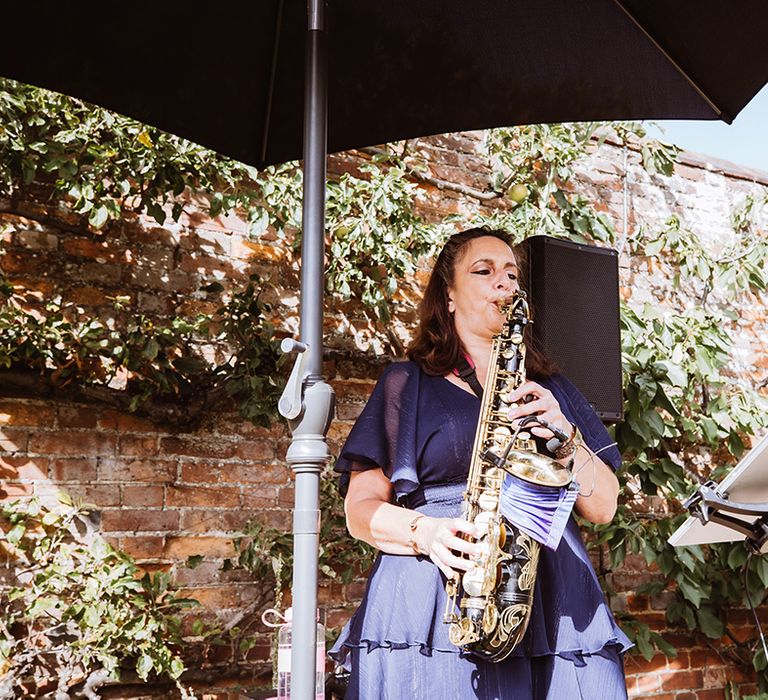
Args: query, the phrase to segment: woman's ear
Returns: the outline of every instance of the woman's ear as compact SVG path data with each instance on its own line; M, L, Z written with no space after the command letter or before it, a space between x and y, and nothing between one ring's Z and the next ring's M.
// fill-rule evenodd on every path
M451 314L455 312L455 305L453 300L449 295L448 302L448 310Z

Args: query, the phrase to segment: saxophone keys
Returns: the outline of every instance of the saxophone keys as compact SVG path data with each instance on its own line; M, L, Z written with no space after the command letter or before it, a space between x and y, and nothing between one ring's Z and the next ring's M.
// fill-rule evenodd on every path
M496 494L488 492L482 492L478 499L478 506L482 511L495 512L498 504L498 497Z
M494 520L494 513L487 511L482 511L474 518L473 524L481 528L486 532L488 532L490 523Z
M473 569L464 573L462 579L462 584L465 594L471 597L478 597L484 594L486 573L480 566Z

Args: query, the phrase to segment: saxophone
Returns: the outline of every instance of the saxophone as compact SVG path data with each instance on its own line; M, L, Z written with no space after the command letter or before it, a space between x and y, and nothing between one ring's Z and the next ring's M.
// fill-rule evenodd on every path
M560 488L567 485L573 479L570 470L553 459L537 453L533 437L518 426L516 430L507 416L512 404L505 402L507 394L525 382L525 346L523 342L523 331L531 321L525 293L518 290L502 310L507 317L501 331L494 339L461 516L479 527L486 533L478 540L484 551L475 568L447 582L446 591L448 597L444 619L450 625L449 636L451 642L466 649L485 661L497 662L506 658L523 638L530 618L540 547L539 543L506 520L500 512L500 496L505 474L509 473L532 483ZM522 424L536 423L535 418L528 418Z

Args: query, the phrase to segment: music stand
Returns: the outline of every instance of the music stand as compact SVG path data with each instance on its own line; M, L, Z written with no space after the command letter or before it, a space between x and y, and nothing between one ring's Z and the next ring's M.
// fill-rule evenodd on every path
M745 540L748 548L756 554L768 552L768 434L753 449L749 451L719 485L711 480L704 483L682 504L692 514L672 535L668 541L674 546L705 544Z

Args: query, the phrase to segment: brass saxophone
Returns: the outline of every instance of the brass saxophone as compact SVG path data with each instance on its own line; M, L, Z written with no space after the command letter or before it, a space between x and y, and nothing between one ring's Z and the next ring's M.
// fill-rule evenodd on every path
M572 478L570 470L549 457L537 453L531 434L513 426L507 415L513 404L505 402L507 394L525 382L525 346L523 342L523 330L531 321L525 293L519 290L503 308L506 318L502 331L494 338L462 511L462 518L481 527L485 533L478 541L485 549L475 568L464 573L460 580L452 579L445 585L448 598L444 620L450 624L449 637L451 641L486 661L498 662L507 657L523 638L530 618L540 547L539 543L506 520L500 512L501 487L507 472L535 484L559 487L568 485Z

